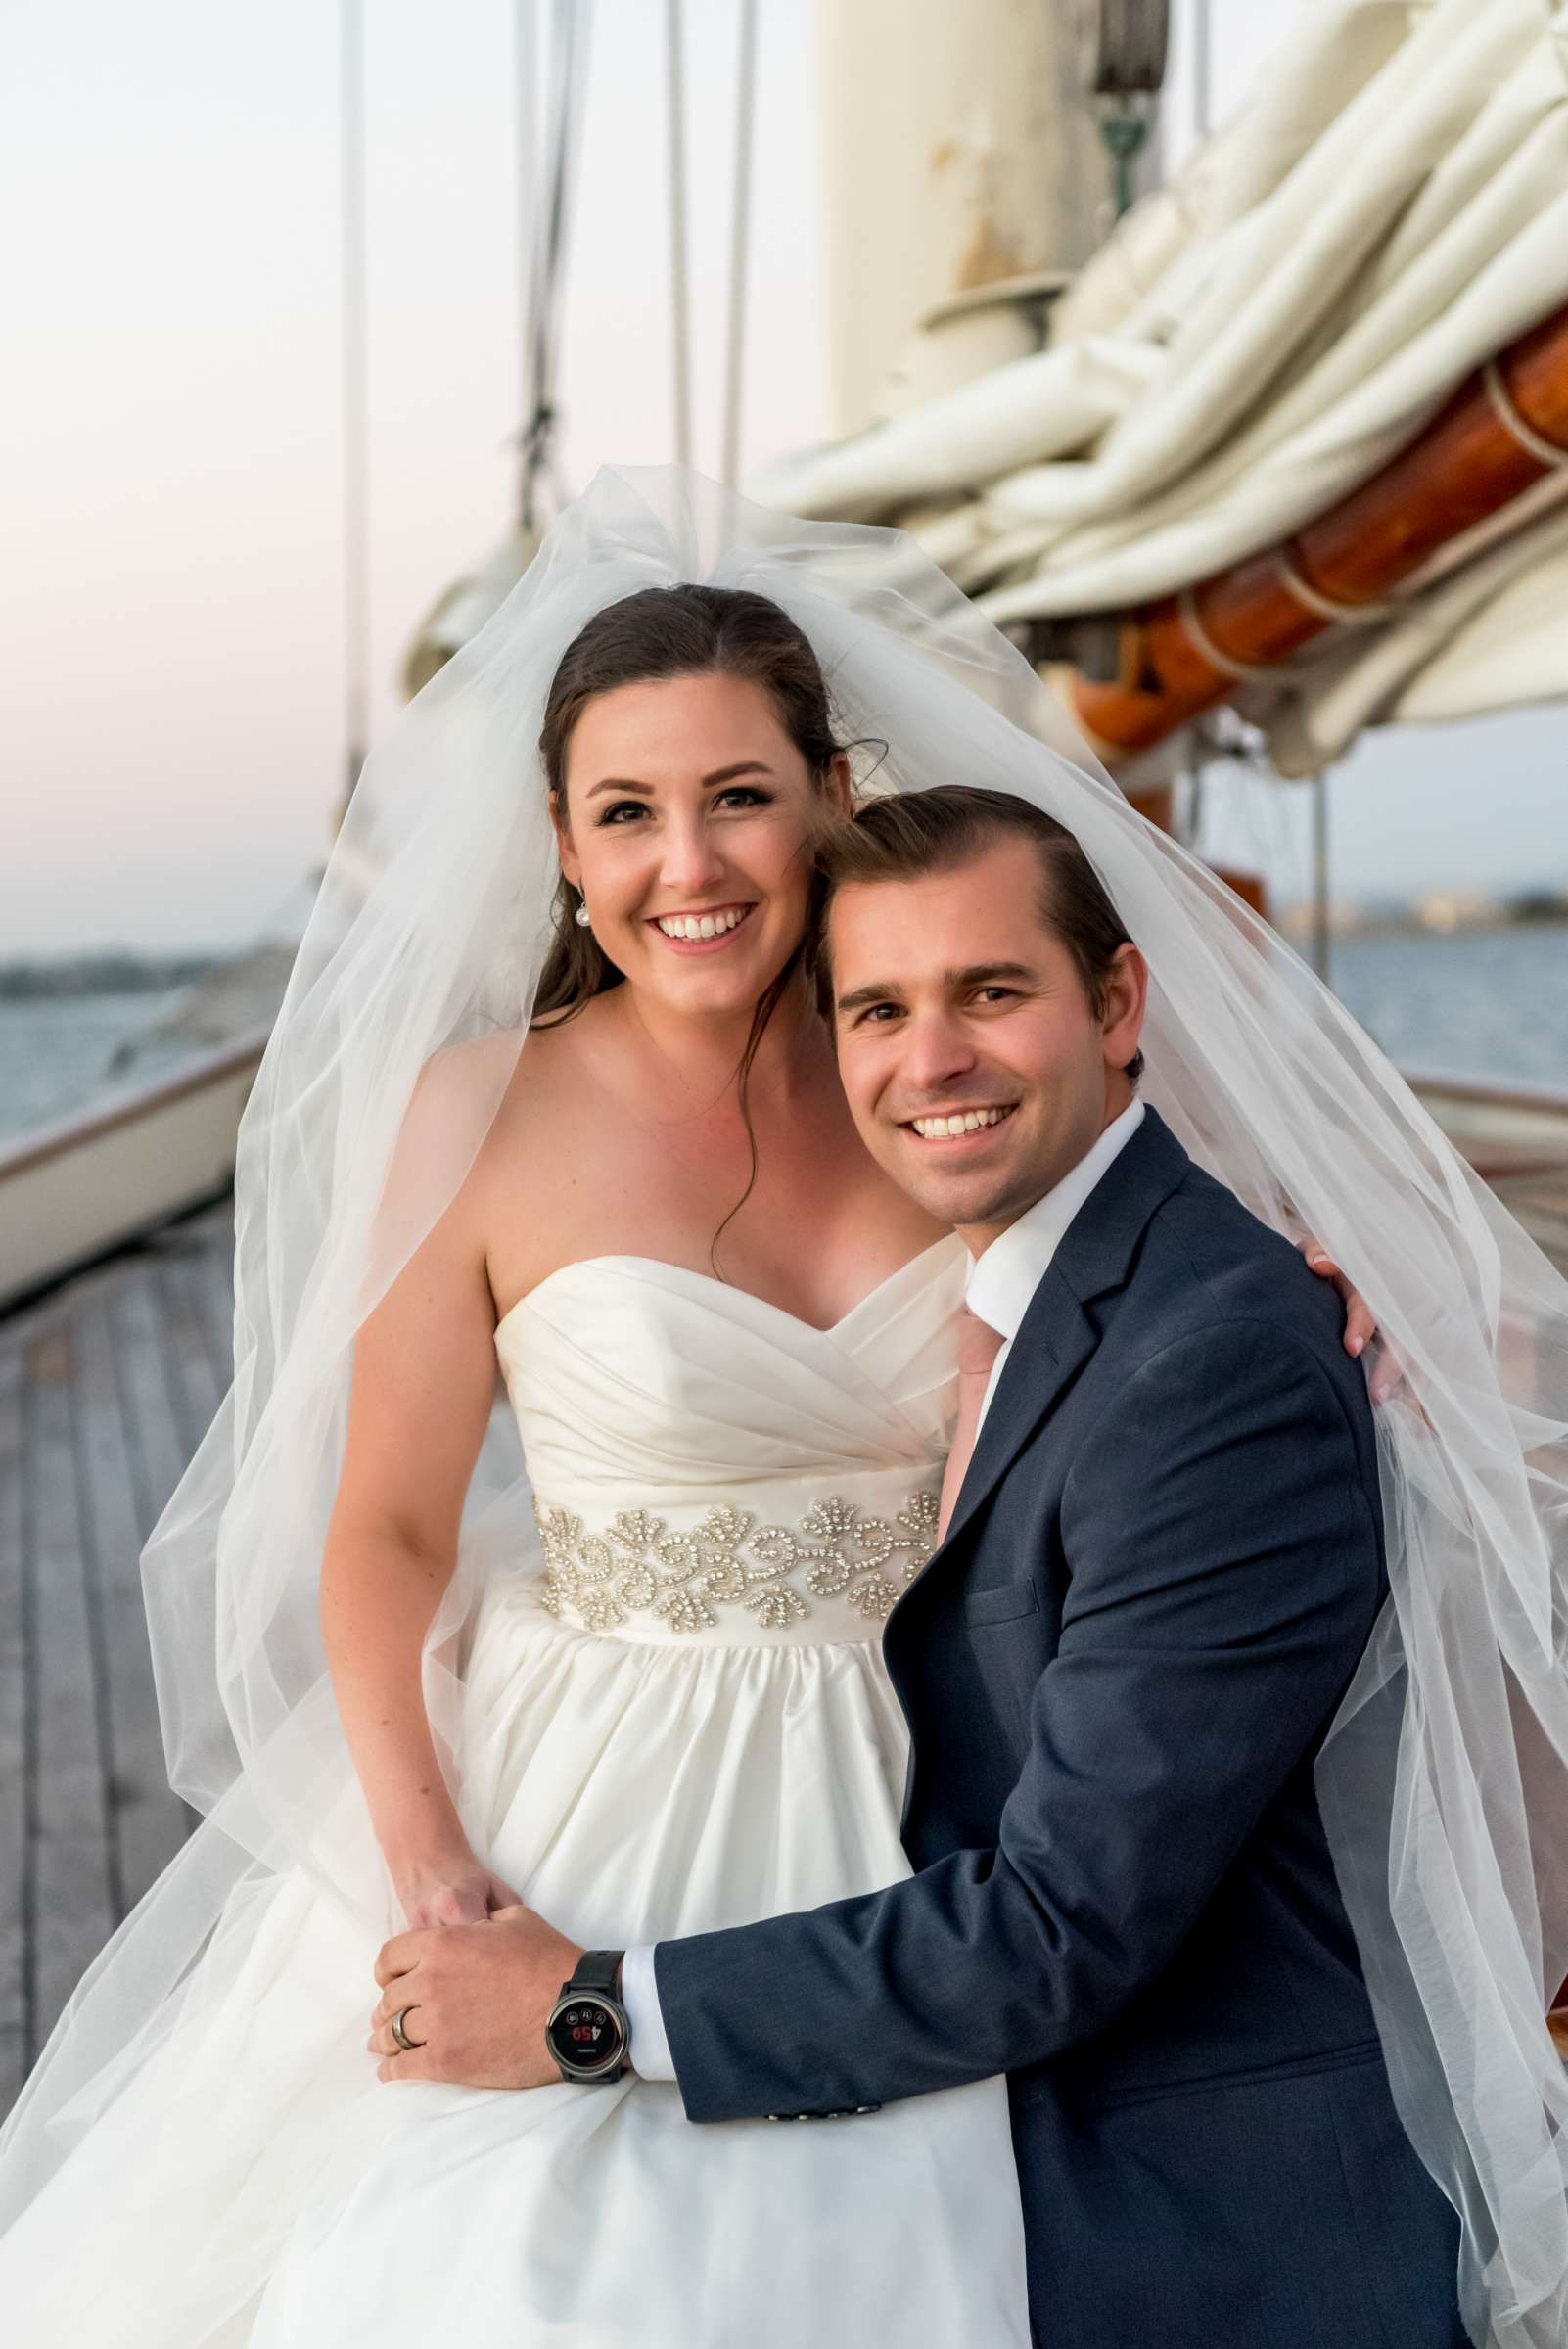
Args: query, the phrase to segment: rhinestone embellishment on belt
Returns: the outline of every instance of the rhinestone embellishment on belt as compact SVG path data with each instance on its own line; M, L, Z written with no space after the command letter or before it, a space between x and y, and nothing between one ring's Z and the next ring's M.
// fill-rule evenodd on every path
M570 1605L591 1631L611 1631L636 1613L652 1613L673 1632L693 1633L719 1625L719 1609L745 1608L763 1629L782 1629L812 1614L811 1599L843 1596L867 1620L882 1620L937 1544L938 1496L920 1490L890 1518L867 1516L840 1497L819 1498L792 1530L778 1525L759 1526L753 1514L722 1503L687 1532L670 1532L662 1518L641 1507L618 1512L603 1533L588 1533L581 1518L559 1506L533 1504L548 1568L542 1603L559 1618Z

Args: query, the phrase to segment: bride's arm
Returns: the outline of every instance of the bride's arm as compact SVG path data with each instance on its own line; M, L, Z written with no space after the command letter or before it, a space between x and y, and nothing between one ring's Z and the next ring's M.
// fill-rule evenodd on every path
M442 1777L422 1693L422 1642L455 1567L461 1509L495 1394L494 1309L482 1245L461 1192L357 1331L344 1462L323 1554L320 1600L327 1658L339 1711L380 1845L410 1926L473 1921L518 1897L479 1865Z
M1374 1404L1386 1402L1404 1383L1399 1364L1386 1344L1379 1344L1373 1353L1366 1352L1379 1335L1377 1319L1369 1305L1316 1239L1309 1235L1297 1243L1311 1269L1319 1277L1332 1281L1346 1308L1346 1323L1342 1341L1346 1352L1359 1358L1365 1354L1368 1391Z

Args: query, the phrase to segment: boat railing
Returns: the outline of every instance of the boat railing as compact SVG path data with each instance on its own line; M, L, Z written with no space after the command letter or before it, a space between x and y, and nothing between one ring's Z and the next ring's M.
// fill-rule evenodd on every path
M192 1055L161 1075L97 1095L81 1110L0 1143L0 1311L118 1246L222 1192L232 1182L239 1121L270 1032L270 1024L249 1029L223 1044Z
M1568 1166L1568 1092L1520 1082L1498 1083L1488 1081L1406 1071L1407 1081L1442 1128L1483 1178L1491 1182L1537 1178L1554 1171L1558 1183Z
M1409 1086L1424 1098L1435 1097L1485 1108L1540 1113L1548 1116L1568 1115L1568 1091L1522 1084L1499 1085L1489 1081L1407 1071L1402 1071Z

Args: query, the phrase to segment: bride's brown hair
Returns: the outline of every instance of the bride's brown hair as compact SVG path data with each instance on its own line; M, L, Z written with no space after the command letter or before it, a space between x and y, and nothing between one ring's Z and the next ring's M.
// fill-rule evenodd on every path
M804 844L812 860L806 927L788 958L758 1000L737 1073L739 1103L750 1145L750 1174L746 1188L715 1232L711 1252L755 1186L759 1162L748 1098L751 1070L765 1028L806 954L821 886L816 867L817 846L836 818L825 785L834 756L857 746L838 740L821 665L807 635L779 605L754 590L682 582L639 590L605 607L587 622L561 657L547 698L538 745L554 813L566 816L566 754L576 721L592 698L623 685L683 676L719 675L756 683L769 695L784 730L808 768L821 808L821 828ZM576 896L563 875L556 891L554 923L531 1016L558 1023L576 1015L597 995L624 980L590 930L576 923Z

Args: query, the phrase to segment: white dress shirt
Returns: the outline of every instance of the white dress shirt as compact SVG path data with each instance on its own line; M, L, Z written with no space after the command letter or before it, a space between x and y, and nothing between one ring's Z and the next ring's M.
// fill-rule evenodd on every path
M1136 1098L1103 1128L1092 1148L1055 1186L1006 1227L978 1257L972 1257L965 1280L965 1301L971 1310L1004 1338L992 1366L977 1426L982 1425L1017 1330L1063 1236L1104 1173L1136 1130L1144 1116L1144 1103ZM630 2056L634 2070L646 2080L675 2081L676 2074L660 2007L654 1965L654 1945L636 1945L625 1950L622 1978L623 2000L630 2028Z

